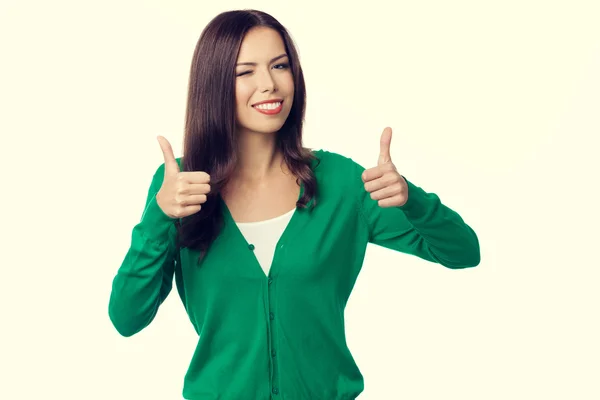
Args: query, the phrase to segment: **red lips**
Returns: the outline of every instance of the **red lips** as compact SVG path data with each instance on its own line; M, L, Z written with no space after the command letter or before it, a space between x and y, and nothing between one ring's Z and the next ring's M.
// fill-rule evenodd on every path
M256 103L252 105L253 107L257 105L270 103L279 102L283 102L283 99L279 98L274 98L276 99L270 99L259 102Z
M254 109L262 114L267 115L274 115L278 114L282 111L283 101L282 99L275 99L271 100L267 100L254 104L253 107ZM279 106L273 109L263 109L256 107L259 105L264 104L268 104L277 103L280 102Z

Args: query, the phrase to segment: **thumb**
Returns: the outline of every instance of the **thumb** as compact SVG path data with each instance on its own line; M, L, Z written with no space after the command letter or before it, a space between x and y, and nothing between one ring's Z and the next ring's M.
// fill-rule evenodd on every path
M165 176L170 175L174 175L180 172L180 169L173 152L172 147L166 138L162 136L158 136L157 139L161 148L164 157L165 169Z
M392 131L390 127L386 127L383 132L381 136L380 143L380 153L378 161L378 166L386 163L391 162L390 147L392 136Z

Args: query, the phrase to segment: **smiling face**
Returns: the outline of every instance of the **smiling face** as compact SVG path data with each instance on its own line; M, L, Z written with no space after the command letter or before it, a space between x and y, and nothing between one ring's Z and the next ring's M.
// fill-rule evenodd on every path
M277 132L284 124L290 112L294 96L294 81L284 43L279 33L271 28L259 27L250 30L243 39L237 61L235 82L236 102L236 118L239 131L268 134Z

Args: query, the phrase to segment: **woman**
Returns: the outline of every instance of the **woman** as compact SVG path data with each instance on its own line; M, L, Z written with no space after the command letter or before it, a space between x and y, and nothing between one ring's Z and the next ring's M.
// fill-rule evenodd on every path
M189 400L214 399L355 399L363 390L363 378L345 342L344 309L360 270L368 242L454 268L476 267L480 260L477 236L458 214L441 203L438 197L417 187L398 173L390 158L391 129L384 129L378 165L367 170L345 156L321 150L311 151L302 147L302 126L305 109L305 86L298 56L288 32L273 17L262 12L245 10L221 13L205 28L195 50L191 71L183 158L176 159L167 140L159 137L165 161L154 174L142 219L133 229L131 246L114 279L109 307L110 319L120 334L129 337L149 325L172 288L173 277L179 294L199 338L184 381L183 396Z

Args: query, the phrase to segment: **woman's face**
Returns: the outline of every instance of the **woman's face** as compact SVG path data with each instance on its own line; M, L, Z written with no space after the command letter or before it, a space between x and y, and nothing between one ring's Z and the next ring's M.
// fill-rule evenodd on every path
M294 81L284 43L279 33L272 29L264 27L258 27L250 30L243 39L236 67L236 117L239 131L271 134L280 130L289 115L292 106L294 95Z

